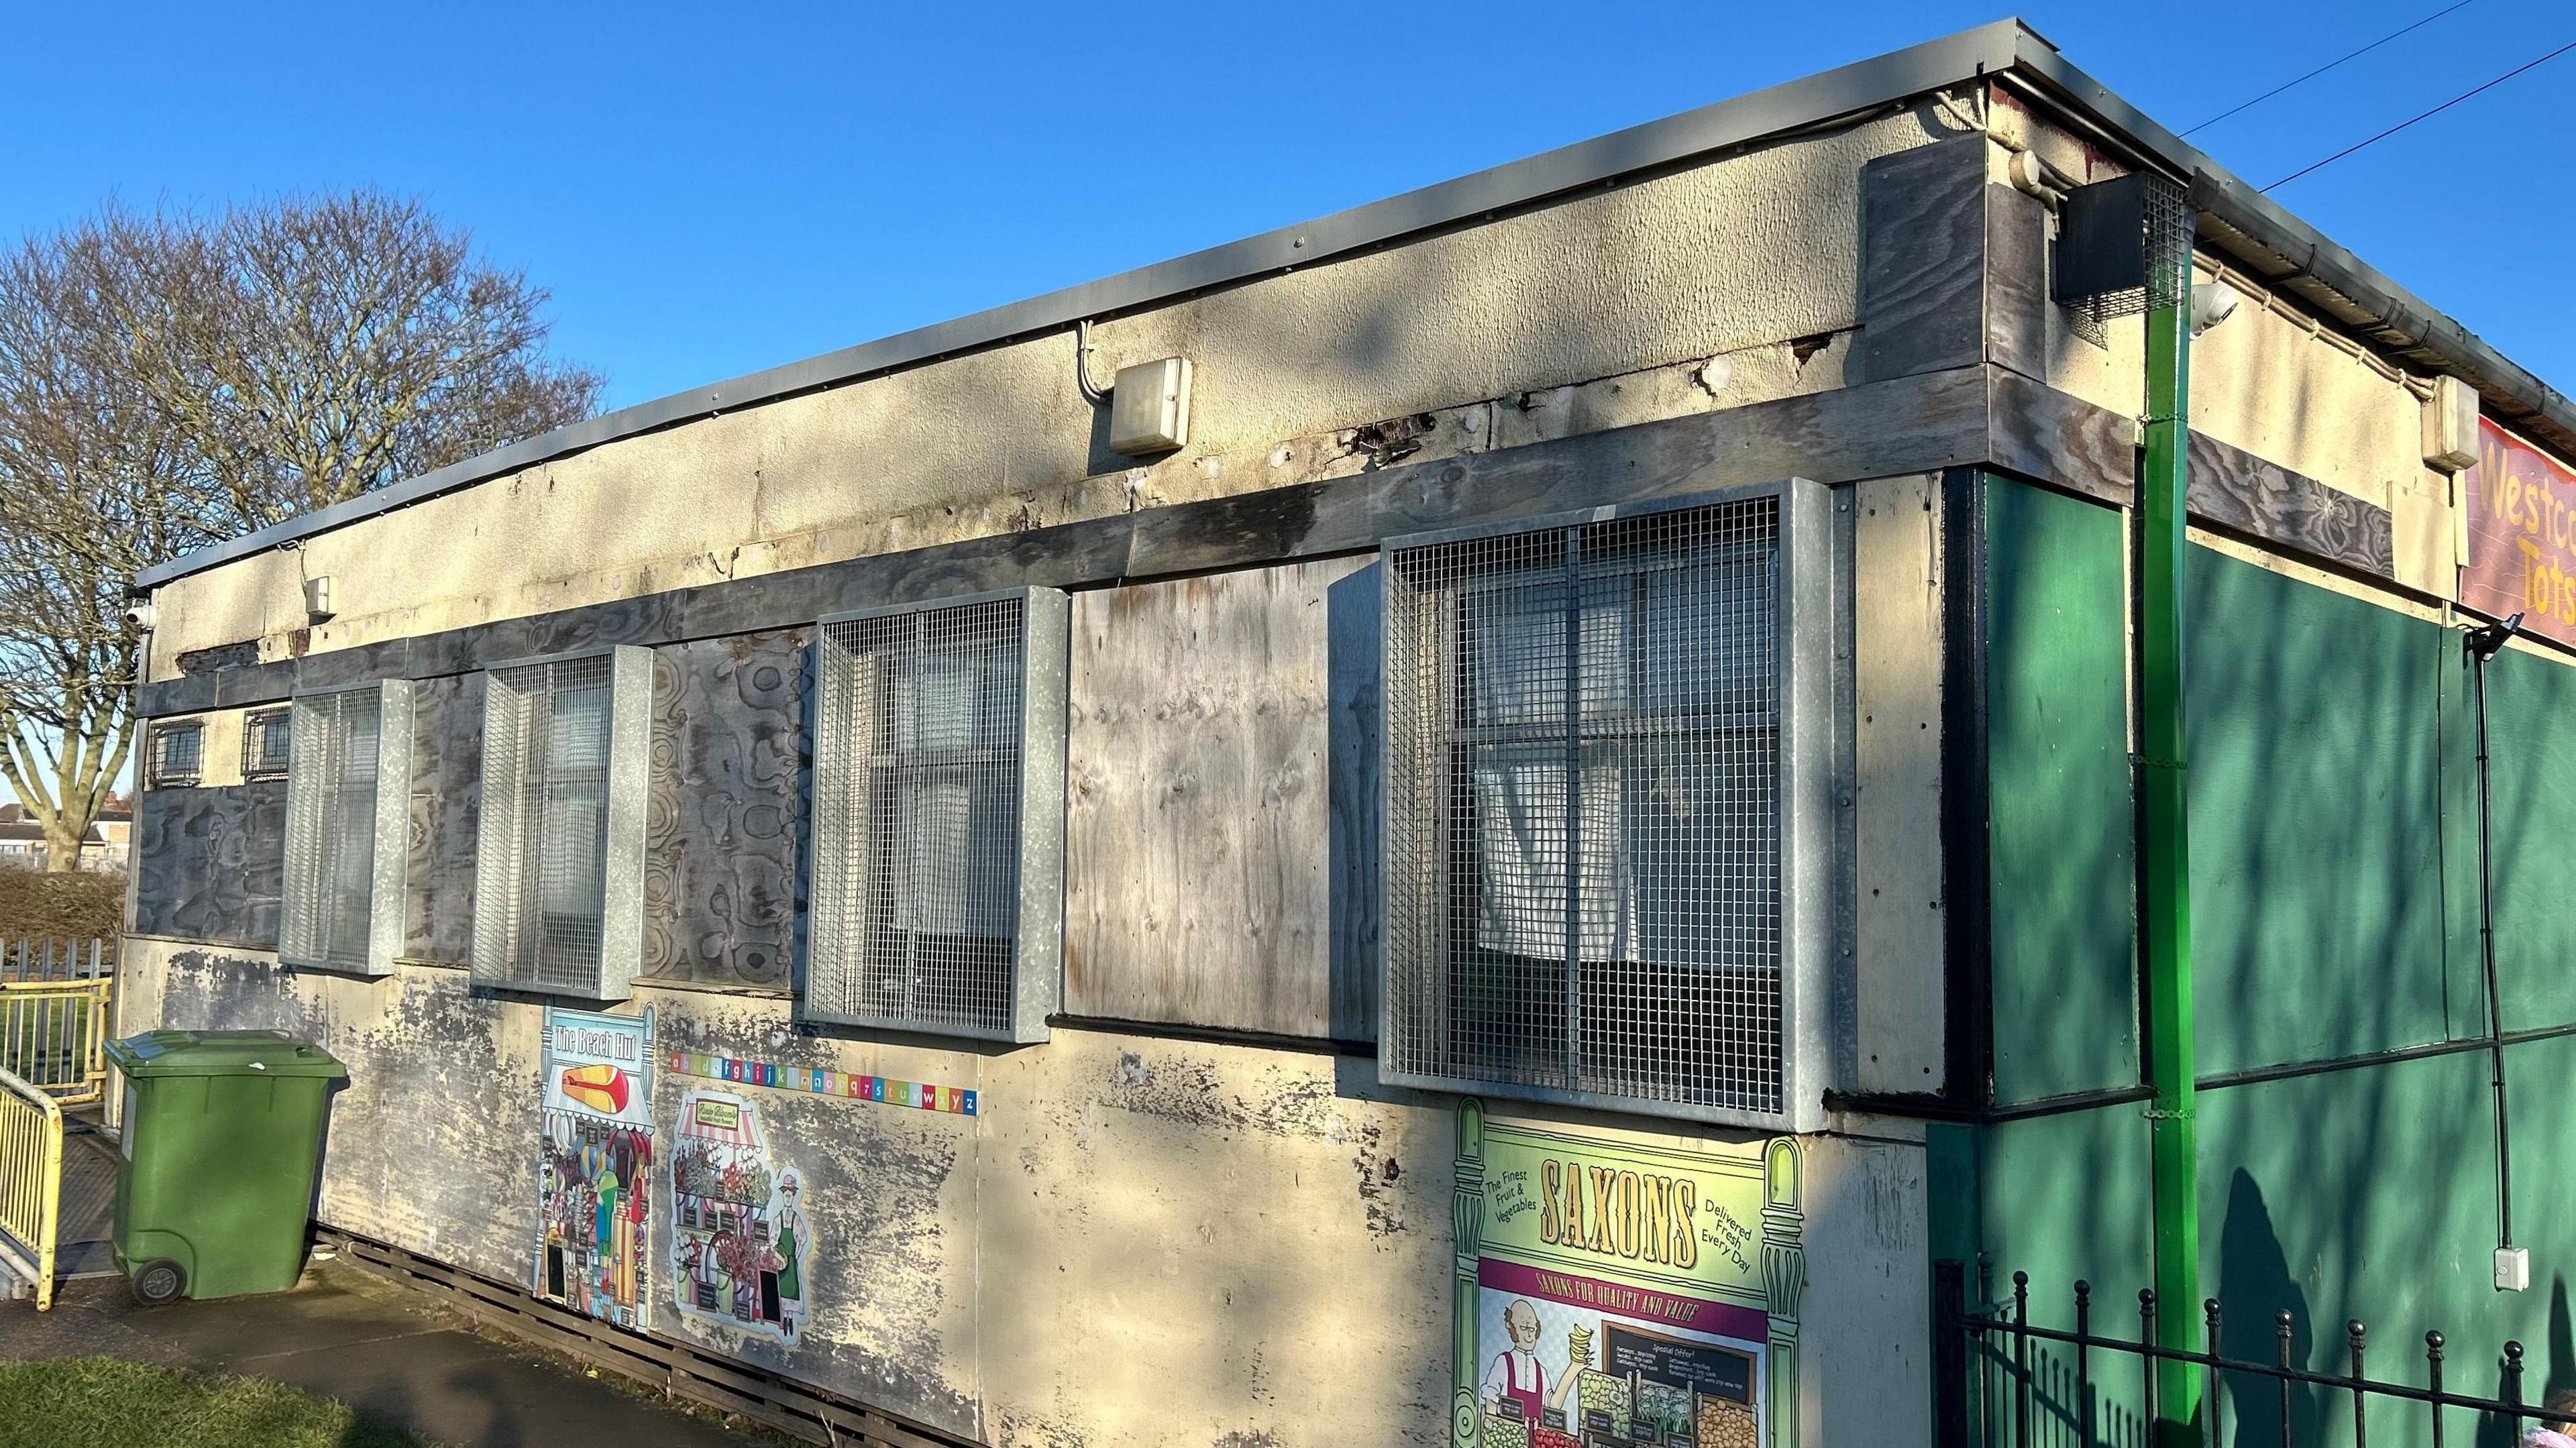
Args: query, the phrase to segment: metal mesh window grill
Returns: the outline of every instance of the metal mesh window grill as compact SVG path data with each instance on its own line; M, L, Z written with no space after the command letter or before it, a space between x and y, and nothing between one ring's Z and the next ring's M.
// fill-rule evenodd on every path
M383 699L378 688L340 691L299 700L280 714L291 737L286 841L279 951L287 961L365 971L372 959Z
M1391 1069L1409 1076L1762 1113L1780 1112L1784 1098L1779 498L1763 498L1395 550L1388 555L1386 1018L1381 1048Z
M242 747L243 774L248 779L284 777L289 772L292 756L293 713L291 709L253 711L245 716Z
M2185 187L2158 173L2143 172L2098 185L2103 193L2119 193L2114 204L2103 207L2125 231L2134 226L2135 234L2121 239L2124 260L2133 250L2136 261L2135 276L2107 289L2059 297L2068 309L2071 330L2095 346L2107 346L2109 322L2169 306L2188 305L2196 220Z
M809 937L808 1010L831 1018L1000 1037L1014 1033L1019 942L1028 620L1024 596L825 621L819 630L814 882Z
M152 734L151 783L156 786L187 786L197 783L201 772L203 725L199 722L157 725Z
M618 773L620 672L615 654L597 654L495 669L487 677L484 754L473 966L476 976L536 989L597 996L612 993L608 959L612 870L612 787Z

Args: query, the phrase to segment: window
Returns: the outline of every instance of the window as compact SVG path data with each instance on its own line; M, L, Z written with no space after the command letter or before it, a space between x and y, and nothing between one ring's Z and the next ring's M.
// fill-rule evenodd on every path
M1821 969L1831 820L1820 802L1830 761L1830 597L1821 487L1799 483L1699 506L1614 512L1390 545L1386 570L1386 939L1382 1071L1391 1080L1766 1125L1821 1125Z
M258 715L246 729L246 744L274 732L288 735L287 815L279 953L284 964L378 975L391 973L403 940L414 691L408 680L389 681L298 695L287 710L270 713L277 726L264 728Z
M200 720L156 725L151 734L150 784L155 787L191 786L197 783L201 773L203 725Z
M472 975L489 983L602 1000L624 999L642 952L644 834L653 660L649 649L621 647L495 668L487 676Z
M243 772L245 779L285 778L290 769L293 726L292 708L252 711L245 716L242 749Z
M812 904L806 1014L840 1022L1013 1041L1042 1040L1057 1000L1061 964L1064 707L1069 608L1062 592L1029 590L823 619L819 625Z

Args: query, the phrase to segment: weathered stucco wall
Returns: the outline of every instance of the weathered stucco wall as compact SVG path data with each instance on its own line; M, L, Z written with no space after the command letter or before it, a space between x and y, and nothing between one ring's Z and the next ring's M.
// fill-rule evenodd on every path
M2439 597L2455 596L2451 480L2423 464L2419 398L2398 371L2253 278L2201 256L2195 268L2197 282L2224 282L2246 298L2232 318L2195 339L2191 358L2190 403L2194 430L2391 510L2399 583ZM2139 317L2112 320L2098 340L2081 336L2065 308L2048 307L2049 384L2099 405L2134 417L2143 409L2144 329ZM2027 110L2007 91L1997 90L1989 117L1989 133L2011 149L2029 149L2078 183L2120 174L2129 169L2083 138Z
M654 1176L651 1326L953 1431L1003 1445L1436 1444L1448 1442L1453 1101L1378 1087L1365 1057L1061 1030L1045 1047L990 1054L810 1034L790 1021L787 1002L646 986L624 1012L653 1008L665 1047L963 1087L979 1093L973 1117L656 1073L655 1117L671 1122L692 1087L755 1098L776 1161L801 1173L815 1236L809 1333L796 1347L673 1310L667 1174ZM122 968L133 1018L189 1028L279 1028L325 1044L352 1067L333 1108L320 1205L324 1221L508 1281L525 1281L535 1256L541 1002L472 989L459 970L409 967L380 982L280 970L266 954L137 941ZM1810 1306L1800 1340L1815 1357L1800 1412L1804 1442L1919 1439L1927 1429L1926 1363L1885 1326L1923 1312L1921 1151L1913 1142L1815 1139L1808 1148Z
M299 647L322 650L731 577L1122 510L1136 502L1247 491L1366 466L1342 430L1424 412L1537 393L1527 432L1566 426L1554 389L1723 354L1746 354L1716 391L1687 380L1649 393L1662 416L1842 385L1832 342L1856 325L1860 169L1867 160L1954 132L1958 119L1929 106L1370 254L1243 285L1096 326L1094 373L1171 354L1193 358L1197 379L1190 447L1142 469L1104 449L1101 416L1077 392L1070 335L1044 337L616 443L171 584L160 592L152 676L170 677L182 652L258 638L272 657ZM303 638L302 578L334 576L341 615ZM1509 420L1497 419L1473 445L1491 445Z

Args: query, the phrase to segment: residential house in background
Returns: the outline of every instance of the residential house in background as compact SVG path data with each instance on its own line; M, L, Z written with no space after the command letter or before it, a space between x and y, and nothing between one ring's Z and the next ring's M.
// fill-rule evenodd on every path
M79 868L86 870L121 871L127 867L131 840L132 814L130 805L119 803L108 806L86 831L79 854ZM50 853L42 826L27 816L24 806L15 802L0 806L0 864L45 869Z

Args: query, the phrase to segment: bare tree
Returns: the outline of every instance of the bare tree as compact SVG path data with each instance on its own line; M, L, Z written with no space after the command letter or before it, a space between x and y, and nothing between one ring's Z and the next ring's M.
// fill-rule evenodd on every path
M592 415L603 384L597 374L544 357L546 291L476 259L466 233L446 227L417 202L362 192L231 211L210 225L172 217L110 216L144 286L117 299L137 381L186 442L208 485L253 529Z
M473 259L468 239L409 202L361 193L229 212L213 220L114 209L0 259L0 773L46 832L49 867L67 870L131 753L140 638L122 622L127 582L146 566L583 417L596 407L599 378L543 358L545 292Z
M125 365L105 300L134 285L134 239L113 221L26 245L0 262L0 726L0 772L45 832L49 866L71 869L86 832L124 768L130 744L138 639L120 620L127 580L141 567L221 535L226 523L173 481L180 471L177 445Z

